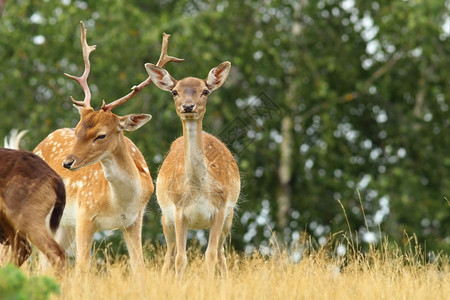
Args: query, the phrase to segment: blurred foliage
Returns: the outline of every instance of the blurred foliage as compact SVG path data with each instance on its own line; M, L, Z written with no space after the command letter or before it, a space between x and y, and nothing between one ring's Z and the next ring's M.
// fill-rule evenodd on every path
M29 278L18 268L11 264L8 264L0 269L0 299L5 300L43 300L48 299L53 294L60 294L59 286L54 278L46 276L32 276Z
M7 1L0 25L0 88L2 92L0 136L5 136L11 128L30 129L22 147L32 149L50 132L58 128L75 126L79 118L68 97L83 98L81 88L63 76L64 72L80 76L83 67L79 37L79 21L83 20L88 28L87 43L98 45L91 57L92 69L89 81L93 95L92 106L99 108L102 100L111 101L127 93L131 87L147 78L143 63L158 61L162 32L172 33L168 54L185 59L182 64L172 64L165 66L176 79L188 76L205 78L211 68L226 60L232 61L232 70L226 84L210 97L203 129L217 135L228 144L235 154L241 171L243 188L232 237L232 245L239 250L268 245L273 231L280 233L286 245L298 242L304 230L321 242L332 232L349 229L338 200L342 201L351 229L363 243L378 242L383 235L400 244L404 232L414 232L429 250L450 250L450 165L449 113L450 79L450 1L435 0L395 1L380 0L358 1L312 1L302 0L234 1L168 0L160 2L135 1L46 1ZM171 142L181 134L181 125L168 94L150 85L131 101L115 110L116 114L149 113L154 117L149 124L128 135L144 153L154 178ZM278 197L285 192L279 182L280 144L287 134L292 135L288 185L290 202L285 229L277 226ZM158 207L153 195L144 227L144 238L148 241L163 240ZM286 132L281 129L282 118L292 121L292 128ZM201 232L196 235L202 243L206 235Z

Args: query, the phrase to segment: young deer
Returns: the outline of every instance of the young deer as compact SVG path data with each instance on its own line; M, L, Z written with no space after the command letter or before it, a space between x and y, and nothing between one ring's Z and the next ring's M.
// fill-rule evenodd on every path
M74 106L79 110L81 117L75 129L60 129L53 132L33 150L46 161L63 177L67 193L67 204L56 239L66 250L72 243L75 230L77 249L77 265L85 269L89 261L91 247L94 232L121 228L130 256L131 266L135 269L143 265L143 257L141 240L142 222L146 205L154 191L152 179L144 157L131 140L125 137L123 131L135 131L151 119L149 114L132 114L121 117L111 113L112 109L132 98L145 86L152 82L150 77L139 85L133 87L129 94L107 105L103 102L101 109L96 112L90 105L91 95L87 81L90 70L89 54L95 50L95 46L88 46L86 39L86 29L81 21L81 39L85 69L81 78L65 74L70 78L76 80L81 86L85 95L84 101L76 101L71 97ZM162 66L169 61L183 61L167 55L168 35L164 35L160 59L158 65Z
M65 204L66 198L64 184L60 176L45 163L41 158L34 154L26 151L0 148L0 243L12 249L10 259L16 266L21 266L31 253L30 241L47 256L55 268L59 271L64 269L66 261L65 251L57 244L52 235L58 228ZM46 222L47 217L49 221L49 231Z
M231 66L230 62L225 62L210 71L206 80L190 77L177 81L166 70L148 63L144 66L155 84L161 89L171 92L174 98L176 111L182 123L183 131L183 136L174 141L160 169L156 184L157 199L162 211L162 221L164 233L167 244L167 251L163 268L163 274L172 266L176 252L175 264L176 276L181 279L187 263L186 246L188 229L210 229L209 240L205 256L208 275L213 276L217 259L221 273L225 278L227 270L224 252L224 242L231 229L233 214L240 192L240 177L238 168L234 159L227 147L215 137L202 131L202 122L206 109L207 96L222 85L227 77Z

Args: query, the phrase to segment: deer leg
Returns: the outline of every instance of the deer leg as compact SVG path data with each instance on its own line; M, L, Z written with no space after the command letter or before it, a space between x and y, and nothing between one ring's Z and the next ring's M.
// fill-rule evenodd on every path
M31 246L26 238L21 234L17 233L12 244L12 248L13 262L19 267L28 259L31 254L32 251Z
M93 236L95 232L94 224L93 224L92 220L82 217L84 216L80 213L77 219L76 235L77 253L77 259L76 266L81 270L87 270L89 265L90 257L90 253L92 244Z
M54 239L58 245L60 245L64 251L67 251L73 243L75 239L75 228L73 227L64 226L60 226L56 232ZM48 269L49 262L46 255L40 255L39 257L42 270L44 270ZM74 247L73 252L75 252L76 251Z
M135 222L127 228L123 230L124 237L130 257L130 263L133 271L137 271L144 266L143 252L142 247L142 230L143 212L140 212Z
M230 232L232 226L233 214L233 210L231 210L231 211L225 219L224 225L220 237L218 245L218 264L220 272L222 277L225 278L227 277L227 269L226 258L224 252L224 244L226 239Z
M38 231L34 231L33 235L29 235L30 240L48 259L56 269L58 271L64 270L66 266L66 255L65 251L53 238L48 232L46 227L44 223L41 223Z
M187 264L187 256L186 251L187 235L188 229L186 220L183 214L183 210L177 207L175 210L175 227L176 247L177 251L176 255L175 264L176 276L178 280L181 280L185 269Z
M14 262L15 252L13 248L14 241L13 240L15 236L15 230L8 222L4 220L5 217L2 210L1 211L1 206L3 199L0 198L0 237L0 241L3 246L0 248L0 252L1 256L0 263Z
M39 231L41 225L36 220L40 219L39 213L31 217L27 216L23 216L14 209L4 211L0 210L0 225L2 228L2 241L10 245L11 250L10 253L12 262L19 267L28 259L32 251L31 246L26 237L32 237L29 233L35 234L33 230ZM14 225L6 220L16 220ZM45 226L44 227L44 228L47 233Z
M225 216L225 209L223 208L218 211L218 213L214 217L211 224L210 229L209 239L207 249L205 254L206 264L208 276L212 277L214 276L215 268L217 260L218 252L219 241L223 228Z
M10 259L15 265L20 267L28 258L31 254L32 251L31 246L26 238L27 236L26 226L25 226L19 222L14 226L7 221L7 219L14 219L14 214L7 216L10 214L0 211L0 225L2 228L2 242L6 243L11 248L10 255Z
M45 222L45 216L38 213L32 216L36 218L24 218L28 221L20 222L20 235L17 236L14 242L16 249L18 249L17 256L19 260L18 263L21 264L28 258L31 253L31 246L25 237L27 237L40 251L46 255L55 268L59 270L65 268L66 256L64 249L59 245L56 242L48 231Z
M174 262L176 246L176 240L175 229L174 224L169 222L166 217L164 213L162 215L162 223L164 235L167 247L167 249L164 260L164 264L162 268L162 274L165 276L172 267Z

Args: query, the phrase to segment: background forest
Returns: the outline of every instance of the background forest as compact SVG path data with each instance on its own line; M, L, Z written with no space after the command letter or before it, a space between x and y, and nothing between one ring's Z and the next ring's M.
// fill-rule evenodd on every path
M82 89L62 73L79 75L84 71L79 36L79 21L84 21L88 30L87 41L98 48L91 56L92 69L89 81L93 95L92 106L99 109L102 99L109 101L119 98L147 77L143 64L158 61L163 32L170 33L169 54L186 60L181 64L167 64L168 71L177 79L189 76L205 78L211 68L226 60L232 62L232 70L226 84L210 96L203 129L221 138L234 153L242 175L241 201L234 222L231 244L238 251L270 253L271 240L275 235L282 246L302 244L305 237L322 246L333 233L350 230L363 248L388 236L390 242L402 245L407 237L416 234L419 244L428 251L450 251L450 121L449 114L450 78L450 0L307 1L309 0L221 1L106 1L74 1L0 0L0 92L0 137L7 135L11 128L29 129L21 147L31 150L54 129L76 125L80 117L68 98L83 99ZM115 114L148 113L153 115L152 120L138 131L127 134L138 146L146 158L154 180L172 141L182 133L171 96L150 85L129 102L114 110ZM158 207L154 194L149 204L144 227L144 240L151 243L163 243ZM204 246L207 239L207 232L199 231L190 233Z

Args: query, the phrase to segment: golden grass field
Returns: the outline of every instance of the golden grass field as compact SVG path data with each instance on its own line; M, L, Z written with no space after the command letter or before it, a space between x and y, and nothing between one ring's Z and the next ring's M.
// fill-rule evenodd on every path
M287 254L280 254L276 257L268 258L256 253L251 257L231 252L228 256L228 278L223 279L218 276L214 279L208 279L204 274L202 259L203 253L197 248L189 248L189 264L183 280L178 282L173 276L161 277L160 270L163 259L163 249L146 249L146 253L151 255L144 269L135 273L129 272L127 257L96 264L95 270L82 274L71 268L58 279L61 287L61 296L53 295L51 299L165 299L337 299L450 299L450 266L447 254L439 254L433 263L426 263L419 247L388 246L387 242L381 247L364 252L358 251L350 251L343 257L333 258L331 246L305 252L302 259L297 263L292 263ZM26 271L30 274L41 274L37 271Z

